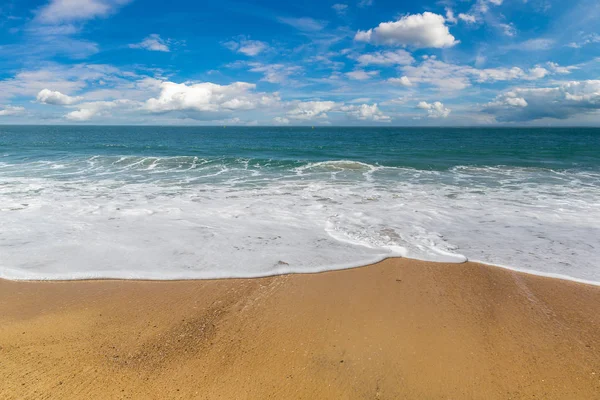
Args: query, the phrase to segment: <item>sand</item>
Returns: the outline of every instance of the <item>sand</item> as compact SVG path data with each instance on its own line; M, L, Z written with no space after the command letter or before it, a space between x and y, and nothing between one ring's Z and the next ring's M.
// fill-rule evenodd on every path
M102 398L173 399L600 399L600 287L534 276L477 264L438 264L393 258L375 265L344 271L243 280L158 282L144 281L15 282L0 281L0 399L88 399Z

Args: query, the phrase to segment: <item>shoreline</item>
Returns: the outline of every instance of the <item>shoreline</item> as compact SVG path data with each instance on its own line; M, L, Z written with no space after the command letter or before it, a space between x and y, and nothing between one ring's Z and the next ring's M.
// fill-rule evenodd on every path
M600 281L594 281L585 279L577 278L562 274L547 273L535 270L531 270L499 264L488 263L484 261L467 259L466 261L458 263L454 263L435 261L428 261L398 256L389 256L376 261L351 266L337 267L332 269L322 268L305 272L281 272L263 275L247 276L227 276L211 278L114 278L111 277L60 279L12 279L0 277L0 281L19 282L70 282L93 281L101 281L162 282L211 281L219 280L258 279L280 276L293 275L306 275L319 274L337 271L341 271L367 267L387 261L396 259L437 264L448 264L452 265L467 264L477 264L497 268L522 274L591 286L600 287Z
M529 274L477 263L449 264L394 258L370 266L319 273L281 275L264 278L166 281L138 280L21 281L0 280L0 367L0 397L9 399L45 397L52 398L305 398L505 398L592 399L600 392L600 287Z

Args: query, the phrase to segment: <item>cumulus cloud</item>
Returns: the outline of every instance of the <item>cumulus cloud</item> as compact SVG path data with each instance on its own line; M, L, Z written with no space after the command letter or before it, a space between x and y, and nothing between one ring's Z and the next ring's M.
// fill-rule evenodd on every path
M428 103L424 101L418 102L417 108L427 111L429 118L447 118L451 112L451 110L445 107L443 103L437 101L433 103Z
M414 59L410 53L404 50L400 49L395 51L388 51L378 52L363 54L357 57L357 61L362 65L383 65L387 66L392 65L408 65L413 63Z
M96 113L93 109L78 109L80 110L73 111L69 113L64 117L67 119L73 121L85 121L90 120L94 115L95 117Z
M74 97L66 95L58 91L53 91L45 88L38 93L36 97L37 102L45 104L58 105L70 105L78 102L82 100L82 97Z
M537 88L517 88L497 96L495 100L485 105L483 109L486 112L495 116L497 121L504 122L526 122L544 118L557 119L567 119L580 114L600 111L600 80L588 80L586 81L575 81L565 82L553 87Z
M416 14L404 16L398 20L393 22L382 22L375 28L364 31L358 31L355 36L355 40L366 42L378 45L399 46L410 46L416 48L441 48L452 47L458 43L450 33L443 16L429 12L425 12L422 14Z
M170 49L168 45L168 41L163 39L157 34L151 34L139 43L131 44L130 43L129 47L135 49L143 49L151 51L170 52Z
M287 119L304 120L327 119L328 117L327 113L333 110L338 106L338 103L331 101L309 101L305 102L298 102L294 104L294 108L287 112Z
M386 122L391 122L391 117L385 114L378 108L378 104L376 103L371 105L367 104L355 105L343 106L339 109L343 112L345 112L348 117L359 120L363 121Z
M486 107L488 109L510 107L527 107L528 105L527 101L523 97L519 97L519 95L515 92L508 92L498 96L494 101L487 104Z
M162 113L176 111L203 113L218 113L249 110L273 105L279 103L279 97L277 93L263 93L255 91L256 85L244 82L236 82L229 85L220 85L208 82L194 84L178 83L166 81L160 85L161 91L157 98L151 98L145 102L144 109L153 113Z
M51 0L47 5L39 9L36 18L40 23L53 24L67 22L83 21L99 17L105 17L115 12L121 7L133 0Z
M525 79L536 80L536 79L540 79L546 76L551 72L542 67L538 66L534 67L529 70L529 75L525 77Z
M25 111L24 107L8 105L4 107L0 106L0 116L11 116L20 114L24 112Z
M265 51L269 48L268 44L264 42L256 40L251 40L245 37L241 37L224 43L225 47L233 51L249 56L256 56Z

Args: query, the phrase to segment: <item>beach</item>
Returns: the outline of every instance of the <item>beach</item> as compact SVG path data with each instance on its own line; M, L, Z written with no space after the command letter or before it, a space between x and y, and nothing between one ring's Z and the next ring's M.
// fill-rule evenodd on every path
M0 399L74 398L292 399L596 399L600 390L600 287L531 275L474 263L446 264L395 258L365 267L314 274L279 275L267 278L182 281L74 281L30 282L0 281Z

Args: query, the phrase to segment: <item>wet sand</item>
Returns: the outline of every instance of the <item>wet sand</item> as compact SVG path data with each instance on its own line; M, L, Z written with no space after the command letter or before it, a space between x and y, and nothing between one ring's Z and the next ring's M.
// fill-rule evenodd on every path
M95 399L100 398L173 399L600 399L600 287L528 275L473 263L455 265L392 259L369 267L307 275L291 275L257 279L164 282L136 281L26 282L0 281L0 399Z

